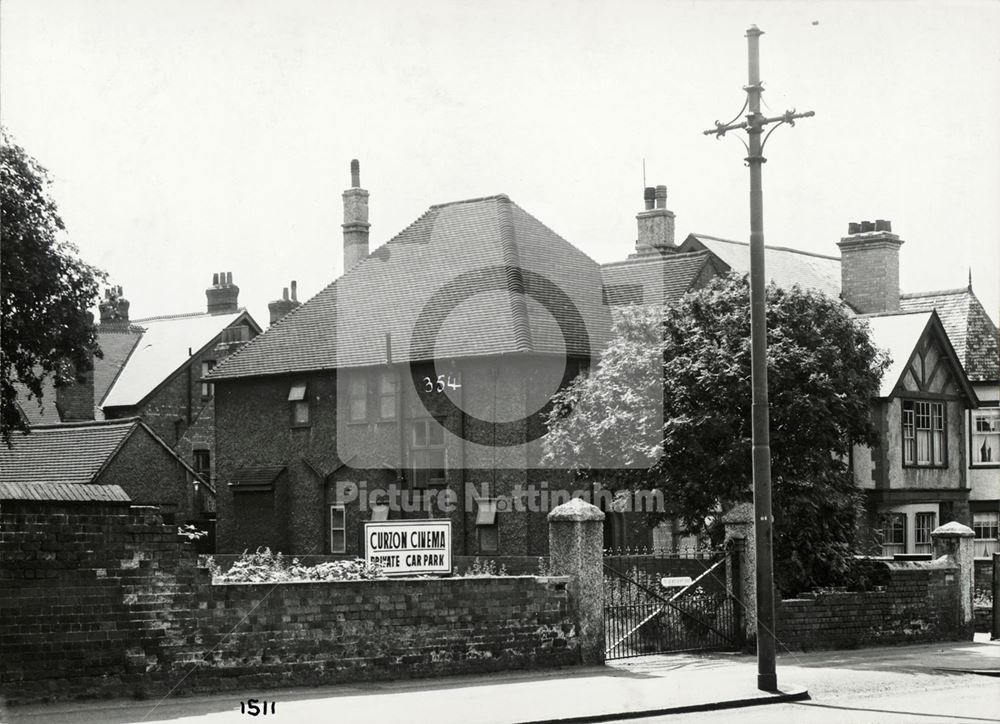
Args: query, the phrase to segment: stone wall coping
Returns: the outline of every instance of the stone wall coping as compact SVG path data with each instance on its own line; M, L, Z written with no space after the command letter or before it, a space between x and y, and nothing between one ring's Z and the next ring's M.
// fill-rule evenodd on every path
M727 512L723 515L722 520L723 524L730 523L754 523L754 511L752 503L741 503L734 506Z
M931 532L931 537L949 537L974 538L974 533L972 529L956 521L953 521L940 526Z
M450 585L461 583L492 581L525 580L533 580L539 583L547 583L552 582L559 583L571 581L571 576L507 575L509 576L472 576L408 577L391 577L372 579L346 580L297 580L260 582L246 581L236 581L212 582L211 585L216 587L239 586L276 586L308 584L313 585L376 584L416 584L445 583Z
M548 521L574 521L578 522L589 521L602 521L606 518L604 514L598 507L586 502L580 498L574 498L558 506L548 513L547 517Z

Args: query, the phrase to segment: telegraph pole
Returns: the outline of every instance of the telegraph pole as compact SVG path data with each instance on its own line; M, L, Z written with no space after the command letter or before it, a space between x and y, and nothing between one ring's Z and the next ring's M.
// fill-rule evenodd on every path
M759 65L759 36L763 33L753 24L747 31L749 76L744 107L729 124L715 123L715 128L703 132L720 138L732 130L746 130L749 139L748 154L745 160L750 169L750 283L751 305L752 393L752 458L755 524L757 650L758 656L758 688L765 691L776 692L774 588L773 582L771 481L767 376L766 308L765 297L766 284L763 228L762 185L763 146L773 130L782 124L794 125L796 119L813 116L814 112L796 113L792 110L772 118L764 117L760 111L761 85ZM776 123L762 139L763 130L772 123ZM737 122L746 110L745 120Z

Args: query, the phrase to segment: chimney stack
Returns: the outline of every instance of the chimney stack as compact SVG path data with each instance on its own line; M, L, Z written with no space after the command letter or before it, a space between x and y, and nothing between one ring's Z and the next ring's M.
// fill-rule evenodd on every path
M636 245L636 251L630 258L660 255L674 251L675 215L666 208L667 188L664 184L654 187L646 187L644 193L644 210L637 214L638 230L638 239Z
M842 238L838 245L841 251L841 299L861 314L898 312L900 295L899 278L899 249L903 242L891 229L891 222L887 220L852 222L848 224L848 235Z
M127 330L129 323L129 313L130 303L123 295L122 286L116 286L105 291L105 300L99 304L100 320L100 327L106 329L113 327Z
M207 305L208 314L221 314L234 313L239 310L238 301L239 287L232 283L232 272L213 273L212 286L206 289Z
M268 303L269 315L269 324L273 326L275 323L301 304L297 299L297 282L293 280L291 283L291 296L288 287L283 288L282 298Z
M351 188L343 192L344 223L342 224L343 234L344 273L346 273L368 256L369 252L368 192L360 187L360 170L358 160L354 159L351 163Z

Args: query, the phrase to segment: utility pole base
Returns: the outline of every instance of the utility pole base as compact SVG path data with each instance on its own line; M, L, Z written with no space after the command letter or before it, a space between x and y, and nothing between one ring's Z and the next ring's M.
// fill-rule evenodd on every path
M758 674L757 679L757 687L759 690L773 693L778 691L776 672L770 674Z

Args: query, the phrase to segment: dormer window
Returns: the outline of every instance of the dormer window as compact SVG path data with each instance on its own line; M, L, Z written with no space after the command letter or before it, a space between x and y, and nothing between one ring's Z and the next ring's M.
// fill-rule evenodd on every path
M249 336L249 329L244 325L239 325L232 327L228 327L222 330L221 342L224 344L243 342L248 340Z
M307 384L304 382L297 382L292 385L288 396L288 400L290 404L290 418L292 427L308 427L311 423L310 408L307 393Z

